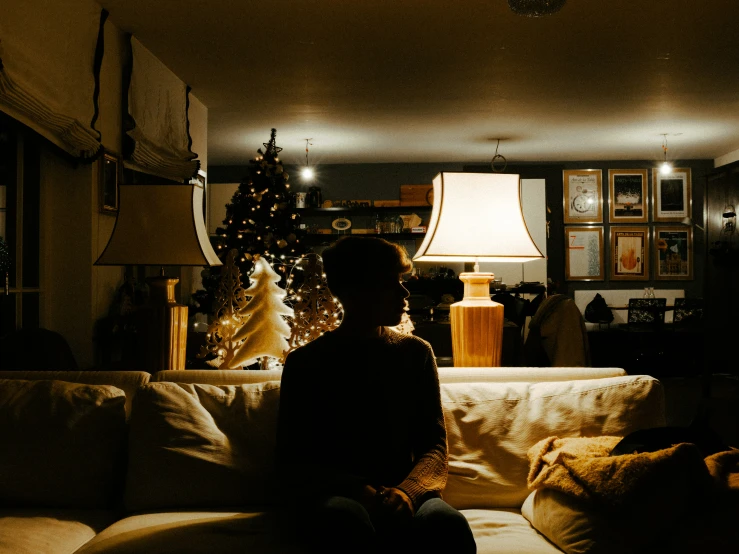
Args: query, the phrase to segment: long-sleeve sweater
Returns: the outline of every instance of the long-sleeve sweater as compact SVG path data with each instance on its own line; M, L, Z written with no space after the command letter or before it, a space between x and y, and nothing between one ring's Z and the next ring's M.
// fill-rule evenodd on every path
M353 338L330 332L287 356L282 376L277 445L277 461L287 494L301 496L334 494L355 497L364 485L396 487L405 492L417 508L429 496L439 496L447 480L447 442L435 360L430 345L421 339L385 329L379 338Z

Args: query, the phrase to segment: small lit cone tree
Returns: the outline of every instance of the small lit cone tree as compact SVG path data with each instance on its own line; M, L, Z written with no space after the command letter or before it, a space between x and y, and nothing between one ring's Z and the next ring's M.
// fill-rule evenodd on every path
M289 347L288 342L291 330L286 318L293 317L293 310L283 302L287 292L277 285L281 279L264 257L258 257L254 264L254 270L250 276L252 283L245 292L252 299L238 311L241 325L233 334L232 341L239 344L234 350L226 353L219 367L223 369L234 369L253 364L261 358L268 357L282 359Z
M241 327L243 320L240 312L248 303L246 292L242 285L240 269L234 261L239 254L238 249L232 249L228 254L224 264L221 269L219 285L215 293L215 311L214 318L208 329L206 336L206 341L197 357L202 358L215 354L216 358L206 362L213 367L220 367L225 357L232 358L241 342L234 339L235 332Z
M214 248L222 259L232 249L238 249L239 255L235 261L244 276L250 272L257 255L268 260L280 276L283 286L291 266L308 250L301 241L306 232L300 228L300 214L291 206L292 195L287 174L278 155L282 149L276 145L276 130L272 129L270 139L247 166L247 175L241 183L226 208L226 217L223 222L224 227L219 227L213 240ZM193 295L203 312L212 313L219 280L219 269L211 268L203 272L203 289Z
M314 340L326 332L338 327L343 316L343 309L339 301L329 290L327 284L321 257L316 254L308 254L305 258L297 263L288 277L287 284L289 290L293 285L293 280L296 272L302 272L302 282L296 289L291 299L293 303L294 315L289 343L289 351L293 350Z

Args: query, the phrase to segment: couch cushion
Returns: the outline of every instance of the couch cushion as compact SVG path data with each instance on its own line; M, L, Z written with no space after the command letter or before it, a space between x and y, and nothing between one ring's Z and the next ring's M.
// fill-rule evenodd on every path
M28 509L30 510L0 510L0 552L11 554L65 554L74 552L117 519L113 512L105 510L65 510L61 509L49 510Z
M130 424L129 467L125 496L125 507L133 511L169 508L259 505L270 502L274 497L272 488L276 426L279 401L279 383L273 382L236 386L181 384L163 382L149 384L141 388L135 396Z
M125 398L123 391L115 387L51 381L0 380L0 506L17 507L97 508L110 506L119 491L126 439Z
M476 508L519 508L529 493L526 482L529 467L526 451L537 442L549 436L569 437L609 435L623 436L637 429L664 425L664 401L662 387L658 381L648 376L628 376L591 380L537 383L455 383L442 385L442 397L449 443L449 477L443 498L457 509Z
M42 371L14 370L16 371L0 371L0 379L19 379L32 381L45 380L53 380L94 385L112 385L124 391L126 396L126 413L130 415L131 402L134 395L139 386L149 382L150 374L142 371L58 371L54 370Z
M474 536L477 547L477 554L551 554L562 552L534 529L517 509L508 509L487 510L479 509L469 509L460 511L467 519Z
M225 553L229 552L289 554L301 552L283 541L283 537L278 531L276 514L261 512L210 511L206 512L168 512L132 515L113 524L84 546L77 554L152 554Z

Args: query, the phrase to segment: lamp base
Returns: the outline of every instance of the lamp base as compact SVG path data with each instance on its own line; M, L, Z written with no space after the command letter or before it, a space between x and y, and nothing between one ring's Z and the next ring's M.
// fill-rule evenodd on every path
M503 339L504 305L491 301L489 293L489 284L494 278L494 273L461 273L459 277L464 284L464 297L462 301L452 304L450 308L450 315L452 330L452 342L454 367L499 367L501 362L502 344Z
M185 370L188 315L188 306L177 304L175 300L174 288L179 279L160 276L147 279L150 289L150 298L146 309L148 318L147 346L145 353L145 370L152 372L167 370Z

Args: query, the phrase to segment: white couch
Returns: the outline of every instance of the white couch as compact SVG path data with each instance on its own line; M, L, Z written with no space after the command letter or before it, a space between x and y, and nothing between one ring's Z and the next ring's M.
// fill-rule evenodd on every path
M0 553L24 554L169 553L211 552L292 553L276 529L272 490L279 476L273 473L272 455L279 394L279 372L217 371L160 372L153 378L138 372L0 372L0 445ZM479 553L551 553L560 551L532 527L520 511L530 492L526 486L528 448L547 436L624 435L636 429L664 425L664 398L661 383L649 376L626 376L622 370L598 368L441 368L440 373L450 452L449 481L443 497L465 515L473 530ZM98 499L100 490L110 491L110 496ZM69 382L51 386L49 379Z

